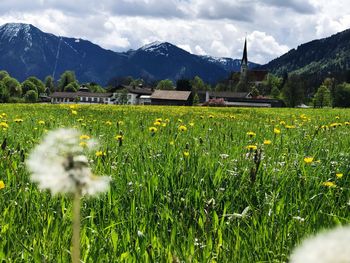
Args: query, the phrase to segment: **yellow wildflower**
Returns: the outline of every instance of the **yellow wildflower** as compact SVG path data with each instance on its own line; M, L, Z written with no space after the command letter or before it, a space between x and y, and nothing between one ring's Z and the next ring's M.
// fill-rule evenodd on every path
M274 133L278 135L279 134L281 133L281 130L277 128L274 128Z
M330 187L331 188L332 186L332 188L337 186L336 185L334 182L326 181L328 182L323 182L322 184L323 186Z
M1 189L5 188L5 184L1 179L0 181L0 189Z
M112 126L112 122L110 121L106 121L105 124L110 126L111 124Z
M7 123L5 122L0 122L0 127L6 129L9 127Z
M86 147L89 145L84 141L83 141L79 143L80 146L85 148Z
M160 126L165 127L168 125L166 123L161 123L163 124Z
M77 115L79 113L75 110L71 110L71 114L73 115Z
M175 144L174 141L169 141L171 142L168 144L173 145Z
M87 135L84 134L80 136L80 140L88 140L91 138L89 137L91 136Z
M257 136L256 135L256 133L255 133L251 131L250 131L246 133L248 134L247 135L251 137Z
M23 119L17 118L13 120L15 121L13 122L19 123L23 122Z
M188 124L192 127L195 125L193 124L195 123L191 122Z
M255 145L248 145L246 148L249 150L256 150L257 148L257 146Z
M295 127L295 125L286 125L285 128L288 129L294 129Z
M45 125L45 121L41 120L39 120L38 123L40 125Z
M190 154L189 151L184 151L183 153L184 157L189 157Z
M270 145L272 143L271 140L264 140L263 144L266 145Z
M162 118L158 118L157 117L156 122L162 122Z
M179 131L185 132L183 131L187 131L187 127L183 125L181 125L180 127L179 125L179 129L178 127Z
M153 133L157 132L157 128L155 127L151 127L150 126L149 131Z
M102 151L98 151L95 153L96 157L99 157L106 156L106 153Z
M305 157L304 160L305 163L308 164L312 163L314 158L312 157Z
M123 140L123 136L121 135L116 135L114 138L119 141L119 140Z
M343 177L343 173L336 173L336 177L338 178L342 178Z
M161 122L157 121L156 121L152 124L155 126L160 126L161 124Z

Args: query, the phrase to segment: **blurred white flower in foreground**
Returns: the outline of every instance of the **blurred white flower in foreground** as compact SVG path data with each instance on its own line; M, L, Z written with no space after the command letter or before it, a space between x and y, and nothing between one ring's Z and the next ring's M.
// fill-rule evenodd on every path
M290 260L291 263L350 263L350 251L349 247L350 241L350 227L339 227L333 230L322 232L313 237L307 239L298 247L295 250L292 254Z
M37 145L31 153L26 164L32 174L31 180L39 184L40 189L49 189L53 194L62 193L74 193L80 190L82 195L92 195L106 191L109 185L110 178L105 176L101 177L97 177L92 174L87 158L84 154L84 150L92 147L94 143L88 143L84 149L79 143L79 138L81 134L76 130L72 129L60 129L49 132L46 136L41 144Z

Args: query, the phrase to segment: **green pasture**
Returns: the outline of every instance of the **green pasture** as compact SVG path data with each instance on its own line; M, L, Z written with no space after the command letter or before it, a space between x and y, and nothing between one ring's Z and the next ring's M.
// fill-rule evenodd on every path
M350 124L350 110L340 109L267 109L134 106L30 105L0 104L0 179L5 185L0 191L0 258L5 262L69 262L71 247L71 198L67 196L51 196L49 192L41 191L30 180L30 175L25 166L25 161L33 147L39 143L47 131L62 127L74 127L99 142L99 147L88 155L95 175L109 175L112 179L109 191L96 198L82 198L81 243L82 262L287 262L292 249L307 236L325 228L348 224L350 217Z

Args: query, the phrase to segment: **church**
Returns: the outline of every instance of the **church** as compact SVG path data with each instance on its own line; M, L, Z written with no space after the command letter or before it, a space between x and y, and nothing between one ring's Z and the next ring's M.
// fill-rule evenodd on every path
M232 84L237 84L237 82L239 82L247 86L257 86L264 80L265 80L268 73L269 72L265 70L261 70L251 69L249 67L248 57L247 46L247 39L245 39L243 53L241 64L240 72L238 72L232 73L230 80Z

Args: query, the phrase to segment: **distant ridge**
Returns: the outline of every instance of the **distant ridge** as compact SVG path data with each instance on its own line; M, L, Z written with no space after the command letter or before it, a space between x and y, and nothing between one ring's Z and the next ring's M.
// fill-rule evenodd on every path
M49 33L45 33L32 25L19 23L10 23L0 26L0 69L6 70L13 76L21 81L30 76L36 76L41 79L54 74L56 79L66 70L74 70L79 82L94 82L105 85L114 77L131 76L137 78L143 78L149 81L154 81L168 78L174 81L180 78L192 78L197 75L207 82L214 83L225 78L233 71L239 71L240 63L238 59L224 58L215 58L208 56L198 56L190 53L168 42L153 42L138 49L125 52L115 52L104 49L86 40L57 36ZM251 66L257 66L253 62Z

